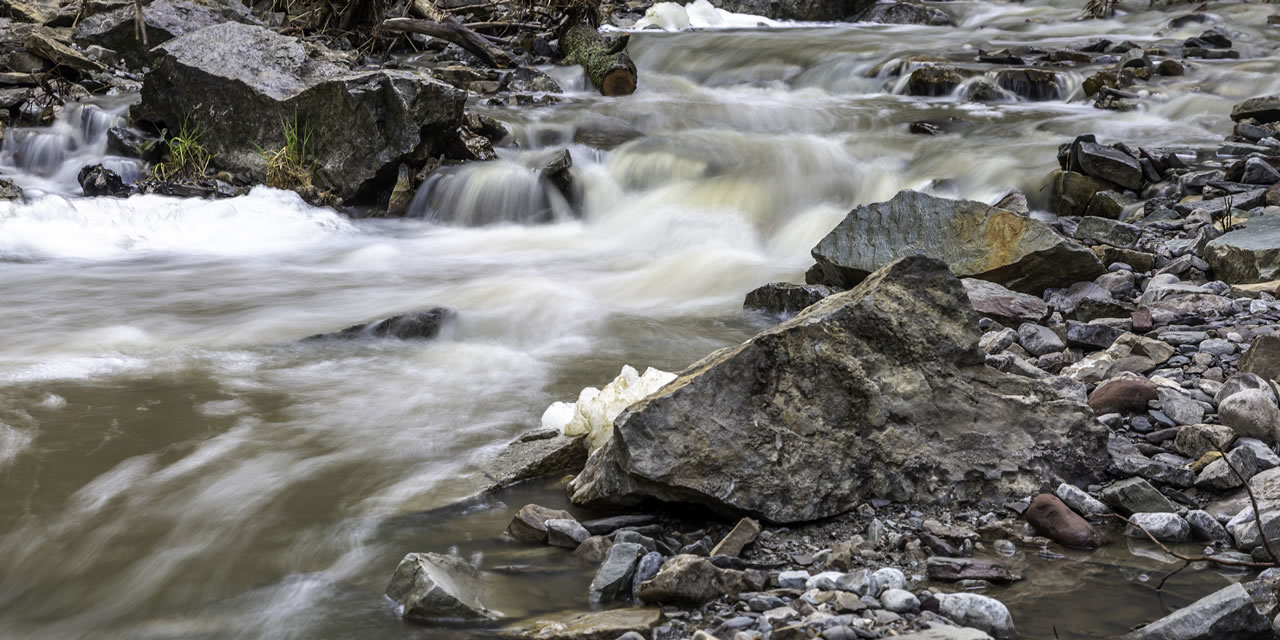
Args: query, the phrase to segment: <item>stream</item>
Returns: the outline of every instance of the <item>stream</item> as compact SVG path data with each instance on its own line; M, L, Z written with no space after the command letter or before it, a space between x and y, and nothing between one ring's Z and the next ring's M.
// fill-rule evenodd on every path
M577 68L550 69L567 91L556 106L475 108L509 125L518 146L499 150L500 160L452 169L416 198L409 219L353 219L264 186L231 200L83 198L74 179L79 167L101 160L130 180L146 167L105 154L105 128L128 104L114 99L70 110L48 130L10 130L0 154L0 169L26 189L29 202L0 204L0 637L29 639L432 638L459 634L405 625L381 594L398 560L409 551L456 552L504 575L502 611L515 616L586 606L591 571L560 550L503 543L497 536L521 504L566 505L558 479L535 482L462 507L452 505L481 485L475 466L517 435L537 426L546 406L612 380L624 364L677 371L716 349L748 339L771 321L741 311L745 293L771 280L802 282L811 247L856 204L886 200L903 188L991 202L1016 188L1043 210L1043 185L1059 144L1083 133L1149 147L1209 145L1229 134L1232 103L1280 90L1280 28L1265 26L1274 5L1222 3L1206 10L1230 32L1242 59L1195 61L1185 75L1141 84L1143 109L1124 113L1097 110L1080 98L1088 67L1064 72L1064 100L979 104L956 97L908 98L894 78L867 75L915 57L1018 47L1067 48L1097 37L1146 43L1197 36L1207 25L1166 26L1182 7L1078 23L1076 3L947 2L959 28L853 24L632 34L630 50L639 68L639 90L627 98L603 98L586 90ZM1102 551L1050 559L1028 552L1022 560L1028 581L989 593L1007 602L1024 637L1099 638L1125 631L1247 575L1203 569L1182 572L1157 594L1152 586L1172 568L1144 545L1119 539ZM297 342L306 336L433 305L456 308L459 320L437 341ZM580 216L536 177L539 158L568 147L584 197ZM619 120L641 136L607 152L573 142L588 124ZM961 134L912 136L908 122L957 120Z

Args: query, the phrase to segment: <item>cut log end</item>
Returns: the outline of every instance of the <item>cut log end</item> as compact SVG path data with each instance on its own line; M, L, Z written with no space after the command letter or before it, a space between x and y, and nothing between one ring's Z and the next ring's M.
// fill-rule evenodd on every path
M603 96L623 96L633 94L636 88L636 78L634 72L626 69L615 69L605 74L599 88Z

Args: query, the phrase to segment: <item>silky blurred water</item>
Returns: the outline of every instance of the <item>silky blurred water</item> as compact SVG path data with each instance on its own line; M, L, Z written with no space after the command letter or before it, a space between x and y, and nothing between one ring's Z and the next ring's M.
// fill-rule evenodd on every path
M1022 45L1065 48L1096 36L1147 43L1195 36L1207 26L1164 27L1181 6L1090 22L1073 22L1078 3L948 2L960 28L863 25L634 34L630 49L640 69L639 90L631 97L606 99L587 92L575 70L553 70L569 89L559 106L513 109L477 106L512 127L514 143L497 162L453 168L417 195L412 219L353 220L268 188L219 202L140 196L122 200L81 198L73 178L79 167L106 154L100 128L121 106L74 108L52 130L11 130L0 163L33 196L28 204L0 203L0 624L4 638L397 638L454 636L401 624L380 594L397 560L409 551L455 551L487 568L514 564L536 572L507 576L504 610L513 615L585 605L590 572L559 551L510 546L495 539L516 507L564 499L553 479L467 507L434 512L480 486L475 467L515 435L536 426L545 406L612 379L623 364L674 370L756 333L765 321L740 311L744 293L771 280L801 281L810 249L854 204L884 200L906 187L989 201L1020 188L1037 204L1058 144L1084 132L1146 146L1212 144L1230 131L1229 106L1246 97L1280 91L1279 37L1265 5L1214 4L1207 10L1236 41L1242 60L1194 62L1187 75L1143 85L1143 110L1103 113L1080 101L981 103L901 96L894 77L867 75L917 56L965 53ZM1083 573L1060 561L1033 565L1040 582L1008 594L1019 626L1039 637L1102 637L1157 616L1169 606L1111 552ZM458 309L458 321L433 342L297 343L309 335L432 305ZM576 209L538 175L548 150L569 149L582 198ZM609 118L633 128L637 137L607 152L574 143L575 136ZM1188 572L1171 582L1172 604L1182 604L1225 583L1216 573ZM964 120L964 134L910 136L907 122ZM1067 69L1062 80L1073 98L1089 69Z

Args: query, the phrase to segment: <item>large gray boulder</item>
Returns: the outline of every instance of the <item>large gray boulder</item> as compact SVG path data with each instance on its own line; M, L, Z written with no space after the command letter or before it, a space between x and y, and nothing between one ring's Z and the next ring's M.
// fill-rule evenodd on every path
M875 4L877 0L711 0L712 5L728 11L758 15L779 20L816 21L840 21L856 17ZM681 4L687 4L686 0L681 0Z
M955 274L999 283L1010 289L1039 296L1048 287L1065 287L1080 281L1090 281L1106 271L1094 252L1062 236L1045 223L977 201L945 199L913 191L902 191L889 201L857 207L811 251L826 284L846 288L856 284L872 272L906 255L924 254L945 261Z
M261 175L265 166L262 150L283 147L285 124L295 122L312 132L309 151L317 187L330 191L347 201L371 201L392 190L400 164L417 166L457 138L466 93L422 74L397 70L350 71L331 53L260 27L229 22L202 29L165 43L154 50L153 67L145 78L142 99L142 117L162 122L175 134L184 124L204 132L200 139L215 155L213 163L225 169Z
M114 51L131 67L141 67L147 64L149 47L153 47L177 37L228 21L256 24L257 20L242 3L232 0L215 4L201 4L187 0L157 0L144 5L142 13L148 41L146 45L135 36L135 8L132 3L116 5L110 10L87 15L76 23L73 38L78 44L101 46Z
M955 503L1005 499L1034 492L1045 482L1091 483L1105 455L1106 432L1084 404L1060 399L1041 382L988 369L978 347L977 317L960 282L940 260L915 256L894 261L852 290L823 299L794 318L738 346L720 350L687 368L673 383L631 407L615 420L612 440L592 455L570 487L574 503L599 506L631 504L646 497L707 505L719 511L745 513L776 522L806 521L838 514L872 498Z
M1205 258L1217 278L1232 284L1246 284L1280 279L1280 215L1266 215L1248 219L1241 228L1222 235L1209 242L1205 248Z
M1230 585L1168 615L1138 630L1123 636L1121 640L1215 640L1229 638L1233 640L1245 640L1273 638L1270 621L1261 613L1254 599L1245 586L1237 583Z

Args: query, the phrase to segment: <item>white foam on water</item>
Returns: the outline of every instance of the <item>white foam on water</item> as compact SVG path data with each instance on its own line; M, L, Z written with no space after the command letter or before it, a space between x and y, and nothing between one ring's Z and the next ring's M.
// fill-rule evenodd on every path
M656 27L669 31L678 31L692 29L725 29L787 26L786 22L775 20L757 15L731 12L714 7L708 0L696 0L685 5L672 2L659 2L650 7L646 12L645 16L636 22L633 28L639 30L651 27Z
M125 199L44 197L30 202L0 201L0 257L30 259L81 259L98 260L128 258L167 253L212 256L242 256L295 252L356 232L351 221L331 210L307 206L295 193L256 186L247 196L217 200L182 199L155 195L133 196Z
M32 434L28 431L18 429L4 423L0 423L0 469L2 469L30 447L34 439Z

